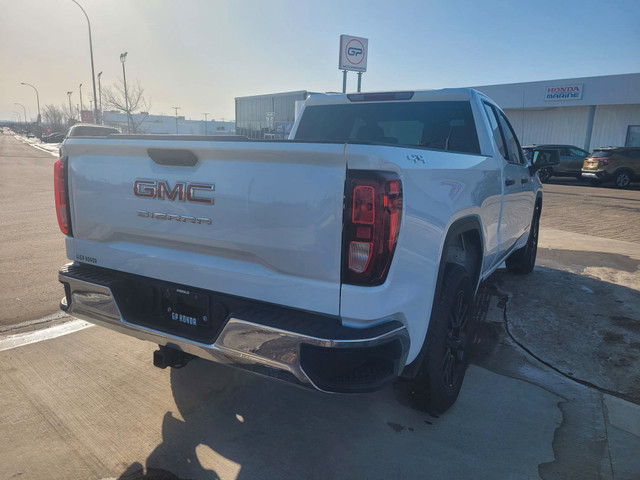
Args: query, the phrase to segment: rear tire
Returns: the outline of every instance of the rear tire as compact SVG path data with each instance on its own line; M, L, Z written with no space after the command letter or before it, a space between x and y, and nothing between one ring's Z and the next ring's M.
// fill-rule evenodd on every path
M628 170L621 170L616 173L614 179L614 185L618 188L628 188L631 182L632 176L632 172Z
M539 223L541 211L541 204L536 202L528 240L525 246L513 252L505 261L507 270L513 273L524 274L528 274L534 269L537 251L539 228Z
M430 413L437 414L443 413L453 405L459 394L468 364L468 350L472 341L470 325L473 317L474 296L471 277L464 267L452 263L446 269L442 284L434 304L427 334L425 356L419 371L412 384L416 406Z

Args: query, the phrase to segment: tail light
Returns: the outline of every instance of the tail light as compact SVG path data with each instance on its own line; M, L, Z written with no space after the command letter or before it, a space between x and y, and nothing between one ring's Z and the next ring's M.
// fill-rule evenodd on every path
M402 183L396 174L389 172L380 172L348 170L345 199L345 219L343 249L343 282L356 285L379 285L385 281L398 238L402 211Z
M54 188L56 212L59 226L63 234L70 236L72 235L68 188L67 177L67 157L62 157L54 163Z

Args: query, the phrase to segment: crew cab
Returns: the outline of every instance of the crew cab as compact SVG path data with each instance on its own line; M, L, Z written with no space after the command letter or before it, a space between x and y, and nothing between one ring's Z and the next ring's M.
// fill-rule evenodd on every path
M540 150L528 161L506 116L491 99L469 88L428 91L314 95L306 101L287 141L252 141L238 137L114 135L97 138L67 138L55 167L56 210L70 262L58 272L65 291L60 308L74 316L159 345L153 363L160 367L183 367L194 355L327 392L361 392L377 390L401 377L412 383L429 412L443 412L456 400L468 364L469 328L477 285L504 262L510 271L530 273L535 263L542 192L536 169L557 163L557 152Z

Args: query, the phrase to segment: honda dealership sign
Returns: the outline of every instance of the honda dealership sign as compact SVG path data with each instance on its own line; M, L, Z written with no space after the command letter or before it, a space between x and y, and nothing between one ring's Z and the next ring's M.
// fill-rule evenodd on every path
M368 39L364 38L345 35L340 35L340 42L339 69L343 70L361 72L366 72L367 68L368 44Z
M546 87L544 101L557 101L574 100L578 100L582 99L583 89L583 84L572 84L574 85L551 86Z

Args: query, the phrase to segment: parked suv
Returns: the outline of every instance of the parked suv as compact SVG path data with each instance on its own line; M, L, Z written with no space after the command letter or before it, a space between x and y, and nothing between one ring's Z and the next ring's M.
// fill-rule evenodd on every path
M605 148L596 149L589 157L584 160L582 170L582 177L591 179L593 184L597 184L609 181L613 181L614 185L619 188L627 188L631 182L640 181L640 147L609 147Z
M538 176L543 183L553 176L582 178L582 174L581 170L583 165L584 160L590 153L573 145L566 145L546 144L544 145L532 145L524 146L523 149L528 158L531 159L535 150L557 150L559 155L560 162L553 167L549 167L540 169Z

